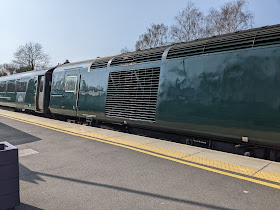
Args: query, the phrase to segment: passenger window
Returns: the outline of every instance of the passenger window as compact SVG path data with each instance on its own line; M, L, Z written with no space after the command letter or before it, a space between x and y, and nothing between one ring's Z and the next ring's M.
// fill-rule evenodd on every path
M67 78L66 76L65 88L65 92L75 92L76 88L77 77L75 76L68 76Z
M17 84L16 91L19 92L26 92L26 84L28 83L24 82L17 82Z
M44 85L43 87L44 82L42 80L40 83L40 87L39 88L40 92L43 92L43 89Z
M0 82L0 92L6 92L6 82L2 82L1 84Z
M13 82L8 82L7 88L7 92L15 92L15 83Z

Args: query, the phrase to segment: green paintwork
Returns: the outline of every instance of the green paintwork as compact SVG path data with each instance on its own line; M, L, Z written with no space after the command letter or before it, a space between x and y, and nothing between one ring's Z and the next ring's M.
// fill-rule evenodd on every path
M169 60L158 61L126 66L120 66L101 69L88 70L88 68L80 68L81 79L80 84L80 91L78 97L78 107L73 108L77 95L72 94L69 98L59 97L51 97L50 110L55 113L81 117L92 116L98 120L117 122L122 122L126 120L128 124L144 126L152 128L202 136L211 136L215 138L224 139L241 143L242 136L248 136L249 142L263 145L280 147L280 45L272 45L267 47L263 47L194 56ZM156 119L156 123L150 123L125 119L105 118L106 95L109 72L133 69L151 68L161 66L161 72L159 86ZM53 72L52 95L64 95L65 77L65 71L58 71ZM69 112L61 108L63 102L68 108Z
M265 142L269 145L280 145L280 46L274 46L221 53L192 57L170 61L166 61L162 66L157 114L157 122L159 126L180 131L199 133L199 134L233 138L241 141L241 136L248 136L249 140L254 140L256 143Z
M12 107L20 109L26 109L36 111L35 101L36 89L36 85L35 83L37 76L46 74L46 71L31 71L33 72L28 72L24 73L16 74L10 76L0 77L0 82L5 82L12 81L16 83L17 85L17 82L25 82L27 83L25 92L16 92L16 90L13 92L1 92L0 95L0 105Z
M65 91L63 92L62 103L62 114L65 115L72 116L76 116L77 112L77 109L76 102L79 89L79 82L80 74L79 70L71 70L65 72L65 78L69 77L75 77L76 79L76 83L74 92L69 92Z
M62 103L62 99L64 92L64 88L65 84L64 79L65 73L64 71L61 71L53 73L51 89L50 104L50 111L53 112L51 113L62 114L62 107L61 109Z
M83 69L81 72L80 92L79 96L78 115L80 117L84 117L87 115L95 115L96 120L97 119L105 119L105 112L106 94L108 79L108 71L99 70L88 72L88 69Z

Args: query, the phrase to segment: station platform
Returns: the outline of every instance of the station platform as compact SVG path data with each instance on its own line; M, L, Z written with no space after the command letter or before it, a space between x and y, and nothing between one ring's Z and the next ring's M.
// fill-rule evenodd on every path
M0 141L6 141L18 147L19 151L20 173L20 187L21 205L15 209L191 209L278 209L280 205L280 163L221 152L147 137L55 120L22 113L0 110Z

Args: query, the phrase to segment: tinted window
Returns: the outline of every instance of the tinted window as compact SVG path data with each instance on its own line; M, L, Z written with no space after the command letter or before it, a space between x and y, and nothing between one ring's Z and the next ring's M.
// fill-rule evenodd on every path
M8 82L7 88L7 92L15 92L15 83L13 82Z
M40 87L39 88L40 92L43 92L44 85L43 87L44 81L41 81L40 83Z
M76 84L77 78L76 76L68 76L67 78L66 76L65 91L66 92L75 92L76 88Z
M6 92L6 82L1 82L0 85L0 92Z
M28 83L24 82L17 82L17 89L16 87L17 92L26 92L26 84Z

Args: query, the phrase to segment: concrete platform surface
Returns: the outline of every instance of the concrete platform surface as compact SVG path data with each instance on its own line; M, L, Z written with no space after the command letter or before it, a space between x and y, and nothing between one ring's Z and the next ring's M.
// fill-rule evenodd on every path
M280 205L279 195L280 183L280 163L240 156L176 143L114 131L58 121L26 114L0 110L0 124L1 140L10 142L19 148L20 170L21 206L16 209L172 209L268 209L277 209Z

